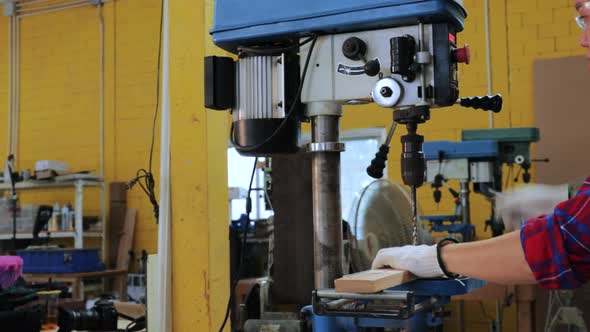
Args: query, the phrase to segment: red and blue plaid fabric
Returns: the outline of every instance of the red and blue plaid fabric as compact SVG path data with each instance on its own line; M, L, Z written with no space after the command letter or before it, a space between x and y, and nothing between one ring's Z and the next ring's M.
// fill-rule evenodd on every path
M528 220L521 228L521 240L526 259L535 277L542 288L553 289L569 289L579 287L590 280L590 177L588 177L574 198L558 204L553 213Z

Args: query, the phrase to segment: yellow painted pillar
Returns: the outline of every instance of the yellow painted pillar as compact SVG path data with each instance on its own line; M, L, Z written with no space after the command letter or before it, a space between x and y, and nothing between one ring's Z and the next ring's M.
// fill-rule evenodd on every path
M0 52L0 128L0 160L4 161L7 155L7 151L8 139L7 135L8 129L8 102L9 94L8 81L9 69L7 65L9 61L8 58L8 41L9 19L5 16L0 16L0 48L6 51Z
M228 121L226 113L207 111L204 107L203 60L210 41L207 37L206 8L205 0L170 0L171 56L170 70L171 90L171 193L172 211L173 319L175 332L217 331L223 317L228 297L229 273L227 167L227 135Z

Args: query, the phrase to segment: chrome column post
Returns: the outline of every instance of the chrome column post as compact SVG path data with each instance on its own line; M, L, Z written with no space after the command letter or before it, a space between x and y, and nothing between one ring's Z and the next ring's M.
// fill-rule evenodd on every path
M311 119L312 125L312 142L308 146L308 152L313 153L312 160L313 219L314 227L314 255L315 287L319 289L334 288L334 280L341 277L343 273L342 268L342 224L340 186L340 154L344 149L344 144L339 142L339 121L342 114L342 109L340 105L332 103L309 103L308 108L308 115Z

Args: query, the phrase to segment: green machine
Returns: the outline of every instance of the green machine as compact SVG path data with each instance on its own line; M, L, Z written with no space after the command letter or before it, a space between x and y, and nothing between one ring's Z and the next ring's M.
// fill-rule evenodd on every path
M531 179L530 169L533 162L547 162L550 160L544 159L531 159L530 147L532 143L540 141L540 132L538 128L534 127L526 127L522 128L505 128L489 129L467 130L462 130L462 141L490 140L497 141L499 145L498 165L506 164L511 167L515 165L519 167L514 180L517 181L522 172L522 178L524 183L529 183Z
M432 185L434 201L438 204L441 199L441 187L447 187L456 201L455 216L427 216L422 218L433 223L451 222L453 227L467 227L470 223L470 208L469 199L471 184L474 193L481 194L492 200L498 192L506 191L509 181L529 183L531 179L530 170L533 162L548 162L548 160L539 160L531 158L531 144L540 141L540 132L538 128L532 127L525 128L507 128L466 130L462 130L462 138L461 142L438 141L425 143L424 148L427 164L427 182ZM486 222L486 228L491 228L493 236L501 235L504 230L503 224L495 222L494 209L492 202L491 217ZM458 180L461 186L459 191L454 190L445 182L449 180ZM451 220L461 214L462 226ZM508 172L503 172L503 165L509 166ZM463 238L472 238L464 234Z

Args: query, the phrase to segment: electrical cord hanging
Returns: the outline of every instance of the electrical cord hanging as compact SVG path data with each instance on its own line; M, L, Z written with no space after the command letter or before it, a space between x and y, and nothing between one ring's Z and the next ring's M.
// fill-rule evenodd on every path
M152 171L153 156L155 141L157 120L160 103L160 88L161 66L162 41L163 27L164 0L161 0L159 32L159 38L157 59L156 82L156 100L152 128L152 134L149 158L148 170L142 168L137 171L135 178L127 183L127 189L131 189L135 184L139 184L143 191L148 196L149 200L153 207L154 216L157 224L159 217L159 206L155 192L155 182Z
M249 146L242 146L237 143L235 139L234 132L234 127L233 122L231 127L230 138L233 145L240 150L246 152L252 152L257 150L268 143L277 136L280 131L285 127L289 120L295 112L296 108L297 102L300 98L304 84L309 65L314 48L317 41L317 35L315 35L298 45L304 45L310 41L311 43L309 51L307 55L301 79L299 84L298 91L294 100L285 118L281 123L271 135L261 142L257 144Z
M125 328L126 329L119 329L116 331L121 332L136 332L141 331L146 329L147 322L147 318L145 315L135 318L132 317L118 312L118 316L125 319L129 321L129 322Z
M222 332L226 325L228 320L231 308L232 303L234 300L234 294L242 271L247 241L247 236L249 228L250 222L250 214L252 210L252 201L250 195L251 195L253 182L258 160L258 158L255 158L254 163L251 174L246 201L246 221L244 226L243 224L243 229L242 240L237 269L230 289L230 293L223 322L220 328L219 327L219 332Z

